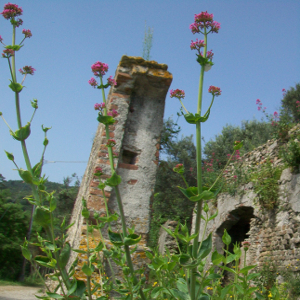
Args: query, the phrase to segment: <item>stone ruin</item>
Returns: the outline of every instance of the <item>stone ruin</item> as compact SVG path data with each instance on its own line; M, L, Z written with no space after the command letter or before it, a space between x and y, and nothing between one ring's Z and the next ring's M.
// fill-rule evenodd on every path
M145 60L139 57L133 57L123 56L117 68L115 76L117 86L111 88L107 97L108 111L114 109L118 111L115 124L109 126L109 137L116 140L116 145L113 149L117 156L114 160L116 171L122 178L119 188L123 204L127 227L135 226L136 233L143 236L134 255L133 262L138 268L145 258L144 252L150 225L150 218L151 200L153 195L159 156L160 136L163 125L163 118L166 95L172 81L172 74L167 71L167 65ZM87 245L86 236L86 225L81 214L83 197L87 202L87 207L91 214L91 221L93 221L93 213L106 214L102 191L98 188L99 180L94 174L96 167L101 167L103 171L102 179L110 178L111 172L109 163L104 124L99 124L94 140L89 160L74 207L71 220L74 224L69 231L69 238L72 248L86 249ZM108 201L108 207L111 213L118 212L116 197L111 187L105 187L105 194ZM84 255L78 254L79 261L76 275L78 279L84 280L87 276L79 269L83 265ZM122 228L118 220L112 226L112 230L116 231ZM97 245L100 240L100 234L95 230L94 238ZM94 271L93 277L98 283L101 278ZM73 251L69 266L75 259L77 254ZM91 238L88 243L93 247L94 243ZM108 237L104 235L107 244L109 244Z
M222 239L225 228L232 238L232 244L238 242L249 241L251 245L247 253L247 265L256 265L261 268L267 262L271 267L273 263L278 271L291 271L296 273L300 273L300 173L294 174L290 168L286 168L282 172L279 182L279 196L277 206L273 209L267 209L258 204L257 195L251 182L239 187L237 193L233 196L227 193L221 193L214 202L209 204L210 208L209 212L212 216L218 209L218 216L213 220L208 223L205 239L211 231L213 234L213 248L222 254L225 246ZM267 143L244 155L238 163L238 167L247 169L252 166L261 164L268 158L272 159L274 166L284 166L282 159L279 158L279 151L280 145L279 141L273 139L268 141ZM163 255L165 246L171 252L177 249L177 245L174 239L161 228L159 240L159 250ZM177 222L169 220L162 226L175 231ZM300 133L300 124L299 124L291 130L288 134ZM195 226L196 216L194 213L191 232L195 233ZM201 219L200 230L200 237L202 237L204 228L204 221ZM237 167L236 163L229 166L228 170L228 174L232 173L233 168ZM207 267L210 263L212 258L208 257L207 262Z
M286 168L282 172L279 182L279 193L278 202L275 208L271 209L267 209L258 204L257 195L254 190L252 182L239 187L238 192L233 196L227 193L219 194L215 203L210 203L210 213L213 214L218 210L218 215L214 220L209 222L207 228L207 234L213 232L213 246L219 253L223 253L224 245L222 241L222 237L225 228L231 236L233 243L238 242L249 241L251 245L247 253L247 265L256 265L261 268L264 263L274 264L279 271L286 270L296 272L300 272L300 173L296 174L292 172L291 168ZM268 141L267 143L244 155L241 159L238 167L245 168L261 164L268 158L272 159L275 166L284 166L283 161L279 157L279 141L273 139ZM289 132L289 136L294 132L300 132L300 123ZM200 230L200 237L203 234L204 222L202 219ZM195 232L195 215L193 216L192 232ZM207 263L211 262L209 257ZM231 168L235 167L232 163Z

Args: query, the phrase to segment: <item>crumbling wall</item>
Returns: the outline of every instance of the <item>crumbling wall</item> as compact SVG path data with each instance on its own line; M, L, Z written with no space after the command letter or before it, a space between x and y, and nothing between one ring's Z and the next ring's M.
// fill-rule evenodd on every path
M290 168L283 169L279 182L279 195L277 206L273 209L267 209L262 207L257 200L257 195L251 182L239 187L237 193L233 196L227 193L218 194L217 201L210 203L210 213L213 214L218 210L218 215L214 220L209 222L207 228L207 236L211 231L213 234L213 246L222 254L224 246L222 238L225 229L229 232L234 242L250 241L251 245L247 254L247 263L252 265L255 264L261 266L266 261L271 261L280 269L290 270L296 272L300 272L300 174L294 174ZM283 166L283 162L279 157L279 142L275 140L270 140L264 145L259 147L253 151L246 154L242 157L239 167L245 168L260 164L268 158L272 159L275 166ZM204 228L204 221L201 221L200 236L201 238ZM195 232L195 214L193 217L192 232ZM289 133L300 131L299 125ZM233 163L229 169L230 175L230 168L234 168Z
M136 228L136 233L143 235L133 261L138 266L144 256L142 249L146 244L150 221L150 207L154 189L159 153L160 134L163 126L163 118L166 94L172 81L172 74L167 71L167 65L159 64L154 61L146 61L139 57L133 57L123 56L116 71L115 78L117 86L111 88L107 97L108 111L114 109L118 111L115 124L109 126L109 136L117 142L113 150L118 155L114 160L116 171L122 178L119 188L123 203L127 226ZM69 238L72 248L79 248L86 249L86 226L81 215L83 197L87 202L87 206L93 219L93 213L105 214L105 205L102 192L98 187L99 179L93 175L96 167L101 167L104 174L101 179L109 178L111 174L106 143L105 129L103 124L99 124L92 148L86 171L81 184L72 215L71 221L75 225L69 229ZM115 194L110 187L105 187L105 193L111 213L118 212ZM84 280L85 276L78 267L76 277ZM121 224L118 220L111 228L116 231L121 228ZM94 238L97 243L100 239L99 234L94 231ZM83 255L79 255L79 267L82 263ZM74 261L76 254L75 252L69 262ZM94 242L90 240L91 247ZM96 275L95 279L99 280Z

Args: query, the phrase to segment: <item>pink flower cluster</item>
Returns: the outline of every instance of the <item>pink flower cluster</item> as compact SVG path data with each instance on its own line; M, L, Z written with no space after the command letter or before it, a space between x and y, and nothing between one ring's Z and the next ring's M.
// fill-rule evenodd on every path
M92 77L88 82L92 87L96 88L98 84L96 80L94 80L96 79Z
M25 38L30 38L32 35L31 30L27 29L29 30L23 29L22 32L25 36Z
M215 96L220 96L222 91L221 90L219 87L211 86L210 86L208 90L208 92Z
M34 72L37 70L30 66L24 66L22 71L22 69L19 69L19 72L23 75L27 74L32 75L34 75Z
M191 50L197 50L199 53L200 55L200 49L204 47L205 46L204 41L205 40L200 40L196 39L195 43L194 41L191 41L191 45L190 46Z
M258 106L258 111L262 110L262 102L258 99L257 98L256 103ZM267 107L263 107L263 114L265 112L266 108Z
M206 12L202 12L199 14L195 14L194 23L193 22L190 26L190 28L193 34L197 33L201 33L201 30L205 28L208 30L208 34L210 32L214 32L218 33L218 32L220 28L220 23L213 21L213 14L210 14Z
M244 250L247 251L251 245L251 243L247 241L245 241L241 243L242 247L244 247Z
M3 39L0 34L0 41L2 44Z
M170 92L170 97L172 98L174 97L179 99L183 99L185 96L185 92L182 90L178 89L174 90L172 89Z
M108 65L104 63L102 63L98 61L99 62L94 63L91 67L92 71L93 72L95 76L101 77L105 75L108 70Z
M286 94L286 89L283 88L282 91L284 97Z
M101 167L96 167L94 171L94 174L97 176L101 176L103 173L103 171Z
M118 113L114 108L112 111L107 113L108 116L116 117L118 114Z
M103 102L104 103L99 103L101 104L97 103L94 105L94 109L96 110L103 111L101 110L105 108L105 103Z
M16 52L12 49L4 49L2 55L3 58L8 58L12 56L14 56L14 52Z
M116 84L118 83L114 80L116 79L111 78L113 77L111 75L107 80L109 85L114 86L118 85Z
M177 164L173 169L174 172L181 174L183 174L184 170L184 168L183 164Z
M17 16L23 15L22 14L23 11L22 8L15 4L8 3L6 4L5 4L3 12L1 12L4 18L8 20Z
M113 139L108 139L106 146L108 147L112 147L116 145L116 141Z

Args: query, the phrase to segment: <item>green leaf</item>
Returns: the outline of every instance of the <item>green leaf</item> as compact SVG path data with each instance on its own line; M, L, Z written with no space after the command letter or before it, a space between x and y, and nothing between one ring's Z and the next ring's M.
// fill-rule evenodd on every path
M81 213L84 218L87 219L88 219L90 214L89 210L85 207L83 208Z
M22 47L24 46L22 45L8 45L4 47L7 49L11 49L15 51L17 51Z
M149 251L148 251L145 252L146 257L150 259L151 261L153 258L152 252L151 254Z
M247 281L249 281L255 278L260 276L262 274L258 273L252 273L247 276Z
M171 236L175 238L175 235L172 230L169 229L163 226L161 227Z
M180 257L179 261L180 265L181 265L186 268L192 268L196 267L199 263L199 261L198 260L194 260L187 254L181 254Z
M132 234L128 235L128 236L124 238L124 245L128 245L128 246L137 244L141 239L141 235L133 234Z
M33 178L31 174L28 170L25 170L21 168L19 169L18 170L20 176L26 183L31 184L33 183Z
M247 266L241 269L240 272L240 273L245 274L247 274L249 270L251 270L255 268L257 266L253 265L249 265L251 266Z
M181 278L179 278L176 283L176 285L179 291L184 292L184 293L188 294L188 289L187 284L185 280Z
M225 266L221 266L221 268L223 268L225 270L234 274L238 274L235 272L236 271L232 269Z
M61 251L60 255L59 256L59 265L61 269L65 268L65 267L67 264L70 257L71 252L71 248L69 243L66 243L62 250Z
M10 80L11 82L9 85L9 86L13 92L14 92L18 93L22 91L23 87L21 84L13 82Z
M49 242L45 242L45 248L51 251L54 251L55 250L55 246L51 243Z
M116 232L111 232L113 231L109 230L108 233L110 241L115 245L118 246L124 245L122 236L121 234Z
M226 296L229 292L232 287L232 285L228 285L224 287L221 292L221 299L225 299Z
M14 161L14 155L13 154L8 152L4 150L8 159L12 161Z
M64 296L56 293L46 292L49 297L56 299L64 299Z
M201 54L197 54L196 53L197 57L196 61L202 66L208 65L207 64L211 61L207 58L204 58Z
M104 248L104 243L101 241L100 241L94 250L95 251L99 252L100 251Z
M85 262L82 268L82 270L87 276L91 276L94 270L94 266L92 264L90 268Z
M56 209L57 205L57 202L55 198L53 197L50 202L50 207L49 205L50 212L52 212Z
M19 140L17 141L22 141L26 140L29 136L31 132L30 125L31 125L29 121L24 127L22 127L14 132L12 131L10 131L10 133L14 139Z
M36 207L34 214L34 221L38 224L36 225L44 226L49 225L51 222L50 212L48 211L46 211L39 207Z
M184 300L190 300L190 299L189 295L176 289L170 289L170 291L172 294L172 295L175 299Z
M54 267L52 263L51 265L51 261L48 257L37 255L34 259L38 264L47 268L49 268L49 267L53 269L54 269Z
M78 280L74 279L71 286L68 291L67 293L67 297L68 296L72 294L76 291L77 287L77 281Z
M218 210L216 210L215 214L212 215L208 220L208 221L212 220L217 217L218 213Z
M209 200L214 198L215 197L213 192L206 190L205 190L200 194L201 198L201 199L205 200Z
M197 300L210 300L211 299L209 295L205 293L202 293Z
M240 150L238 149L242 148L243 144L243 141L240 142L233 147L235 151L236 150Z
M75 253L86 254L87 252L87 251L79 249L73 249L72 247L72 251L77 252Z
M107 185L112 187L115 186L119 185L121 182L122 181L120 176L118 175L117 174L114 170L112 173L112 176L106 180L106 183Z
M222 237L222 240L225 245L229 246L231 242L231 238L229 234L228 234L226 229L224 229L224 233Z
M207 277L207 279L211 280L214 279L219 279L223 277L221 275L216 273L211 273L213 274L209 274Z
M222 262L224 257L222 256L224 255L220 254L215 250L212 254L212 262L214 265L218 265Z
M108 116L98 115L97 120L99 120L97 121L106 125L113 125L115 123L115 119L111 116Z
M212 247L212 233L210 233L208 237L203 241L199 250L197 256L198 259L202 259L206 257L211 251Z
M42 127L41 125L42 129L45 133L53 127L48 128L46 127L44 128L42 124Z
M29 261L31 261L32 257L32 255L29 250L28 247L22 246L21 245L22 254L25 258L26 259Z
M37 163L32 169L32 171L35 177L40 177L41 174L42 164L41 162Z

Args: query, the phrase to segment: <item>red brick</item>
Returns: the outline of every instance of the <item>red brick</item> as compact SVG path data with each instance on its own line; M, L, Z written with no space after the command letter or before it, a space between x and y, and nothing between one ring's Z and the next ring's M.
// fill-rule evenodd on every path
M124 163L119 163L118 167L120 168L132 170L137 170L138 168L138 166L137 165L133 165Z
M127 183L131 185L132 185L136 184L137 180L133 179L130 179Z
M111 97L114 98L127 98L130 96L122 94L118 93L112 93Z
M132 80L132 78L129 74L118 72L116 78L117 84L118 86L122 84L123 83L128 82L126 81Z
M114 138L114 132L109 132L109 136L110 138ZM102 132L101 136L106 137L106 132Z
M96 188L92 188L91 186L90 190L90 194L92 195L96 195L103 196L103 194L102 190ZM105 190L105 195L108 199L109 198L111 193L106 191Z
M104 199L101 197L93 195L91 195L88 197L87 204L87 208L89 209L93 209L97 211L103 210L104 209L105 211L105 206Z

